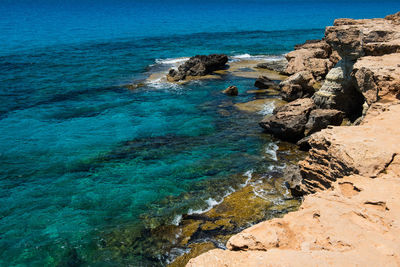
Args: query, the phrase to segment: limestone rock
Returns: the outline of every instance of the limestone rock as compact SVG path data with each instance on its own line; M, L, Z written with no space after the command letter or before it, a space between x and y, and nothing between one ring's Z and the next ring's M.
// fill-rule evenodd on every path
M341 60L327 75L324 83L320 90L316 92L312 98L318 107L326 109L337 109L345 112L348 117L355 119L361 115L362 109L362 105L364 102L364 97L355 86L351 74L353 67L352 62Z
M280 83L281 93L282 99L286 101L292 101L296 99L306 97L310 97L314 94L315 90L313 86L315 82L312 74L308 71L301 71L291 76L287 79Z
M358 126L344 127L335 127L330 129L326 129L312 135L309 141L311 148L309 151L309 155L305 160L300 162L301 171L303 179L301 187L304 193L311 193L329 188L332 182L341 177L352 174L358 174L370 176L376 176L384 170L386 165L392 160L394 154L400 151L400 142L398 142L398 137L400 133L399 123L400 119L398 115L400 111L400 104L396 104L379 109L386 111L380 114L378 110L373 108L366 116L365 122Z
M232 96L237 96L239 92L238 93L238 88L235 86L229 86L229 87L222 91L222 93Z
M319 40L311 40L301 45L297 45L294 50L286 55L288 62L285 72L291 75L303 71L310 71L314 77L317 81L322 80L328 72L337 62L337 57L331 57L332 53L332 49L325 41Z
M167 76L167 80L173 82L184 80L188 76L202 76L210 74L214 71L223 69L228 61L228 57L223 54L213 54L211 55L197 55L191 58L178 67L178 70L172 69L169 72Z
M314 102L309 98L303 98L289 103L275 109L272 116L269 116L265 118L260 122L260 126L268 133L270 133L281 139L285 140L296 141L302 138L304 135L305 126L308 120L308 116L311 111L315 108Z
M355 64L353 68L352 75L355 79L358 88L363 95L369 106L381 99L388 100L400 99L400 53L395 53L377 57L368 56L360 58Z
M347 116L355 118L361 115L362 105L365 100L369 106L379 99L379 89L381 85L377 85L376 77L380 76L380 81L383 85L384 90L383 95L387 94L387 91L398 91L398 86L391 84L390 79L394 78L397 74L393 76L388 75L388 70L396 71L397 65L394 65L395 60L392 61L392 66L380 67L376 68L372 64L381 65L382 60L388 62L387 57L392 57L398 60L398 56L386 55L400 52L400 25L398 22L398 14L387 16L387 19L366 19L362 20L344 19L339 19L335 20L334 25L326 28L325 37L326 42L339 54L342 59L326 76L326 81L322 87L313 98L316 104L322 108L333 108L341 110L347 113ZM373 56L378 58L367 57L365 56ZM380 58L382 56L386 57L384 59ZM397 93L392 93L392 95L397 95Z

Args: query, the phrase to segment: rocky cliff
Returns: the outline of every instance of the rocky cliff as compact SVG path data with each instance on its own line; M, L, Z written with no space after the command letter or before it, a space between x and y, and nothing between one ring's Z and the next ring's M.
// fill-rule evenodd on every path
M332 27L327 27L324 40L341 59L335 66L328 67L327 75L318 77L311 71L312 78L317 83L319 78L323 86L309 98L298 99L276 110L272 116L265 118L261 124L267 131L279 137L291 136L294 141L308 134L307 141L310 147L307 158L299 163L302 181L292 192L305 195L303 204L299 210L279 218L257 224L230 238L226 250L214 249L190 261L187 266L400 266L400 144L399 140L400 132L400 61L400 12L382 19L355 20L349 19L337 19ZM329 126L333 120L326 119L326 115L333 112L346 116L356 122L351 126ZM293 62L289 57L288 69ZM298 131L293 136L293 129ZM301 73L307 70L298 69Z

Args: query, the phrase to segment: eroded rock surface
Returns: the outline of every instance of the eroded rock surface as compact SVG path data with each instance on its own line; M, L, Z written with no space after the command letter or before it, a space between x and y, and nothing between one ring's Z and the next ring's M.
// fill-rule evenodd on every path
M291 101L295 100L299 98L307 97L311 97L315 93L315 89L313 86L315 82L313 75L308 71L301 71L291 76L285 80L280 83L280 87L282 99L286 101Z
M311 73L317 81L322 80L331 68L336 64L339 59L337 55L333 53L332 49L328 43L322 40L311 40L301 45L297 45L294 50L286 55L288 62L285 72L291 75L303 71L310 71Z
M322 108L334 108L339 109L345 112L350 116L361 112L362 108L360 102L365 101L368 106L378 101L383 96L391 95L391 97L398 97L399 93L398 79L398 75L400 71L400 65L396 64L399 58L398 54L400 51L400 33L399 12L384 19L367 19L363 20L343 19L339 19L335 20L334 25L326 28L325 37L326 42L339 54L342 59L337 66L330 71L326 77L326 80L322 87L313 97L316 104Z

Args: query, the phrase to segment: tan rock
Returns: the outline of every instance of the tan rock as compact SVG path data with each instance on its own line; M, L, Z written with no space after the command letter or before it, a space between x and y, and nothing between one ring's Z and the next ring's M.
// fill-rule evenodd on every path
M377 57L373 56L363 57L356 62L353 68L353 75L357 83L359 90L361 91L369 105L381 99L390 100L398 99L400 96L400 53L395 53Z
M304 44L296 46L294 51L291 52L286 55L288 62L285 72L291 75L303 71L307 71L311 72L315 79L319 80L323 79L328 72L337 62L337 56L331 57L332 53L332 49L325 41L317 40L313 40L307 42Z
M341 177L355 173L368 176L376 176L384 170L386 165L390 162L395 154L400 152L400 142L398 142L398 137L400 133L400 128L396 126L400 123L400 117L397 115L400 111L400 104L387 105L384 112L378 115L374 112L373 114L368 113L366 117L366 122L359 126L345 127L336 127L313 134L309 141L311 148L309 155L305 160L300 162L301 171L303 178L303 183L301 187L302 192L311 193L329 188L332 182Z

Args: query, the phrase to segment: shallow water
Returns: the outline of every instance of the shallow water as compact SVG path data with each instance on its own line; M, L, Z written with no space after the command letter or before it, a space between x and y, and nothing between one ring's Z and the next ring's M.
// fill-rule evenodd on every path
M35 4L19 1L5 1L0 8L0 171L0 266L111 265L124 265L126 256L102 248L102 239L120 229L146 229L173 222L180 215L191 211L208 209L208 203L218 201L232 188L237 188L247 177L240 175L250 170L266 174L276 163L274 153L264 151L274 141L262 134L257 124L262 115L241 113L233 107L233 103L253 100L256 95L244 93L253 88L254 79L226 76L221 80L195 82L182 86L159 83L148 84L136 90L129 90L122 85L143 80L153 73L168 69L175 59L196 54L225 53L235 60L253 55L266 59L288 53L297 42L323 37L323 27L337 17L375 17L398 11L398 1L324 1L294 2L256 1L249 3L226 1L199 4L191 1L163 3L158 2L92 1L39 1ZM238 86L241 93L236 99L225 96L219 92L232 84ZM141 262L143 253L138 248L135 263Z

